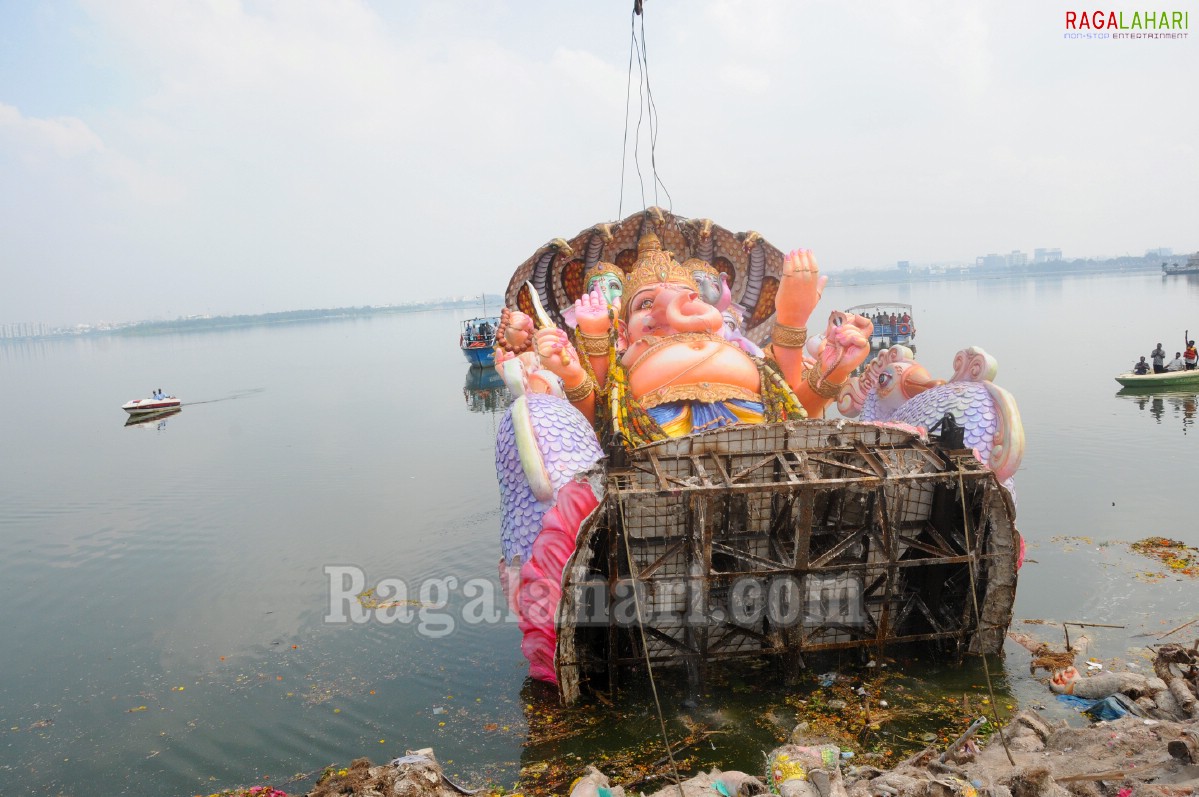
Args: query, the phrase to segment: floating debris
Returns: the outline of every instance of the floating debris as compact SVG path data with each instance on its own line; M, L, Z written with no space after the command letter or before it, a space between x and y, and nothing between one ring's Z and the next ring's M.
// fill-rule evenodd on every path
M1133 551L1144 556L1157 560L1166 566L1171 574L1183 575L1194 578L1199 576L1199 549L1191 547L1180 541L1158 536L1153 536L1134 542L1130 546ZM1165 577L1159 574L1158 579Z

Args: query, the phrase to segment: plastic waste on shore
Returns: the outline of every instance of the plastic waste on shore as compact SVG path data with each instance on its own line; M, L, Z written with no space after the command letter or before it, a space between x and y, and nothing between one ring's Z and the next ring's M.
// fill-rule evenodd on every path
M1140 717L1145 717L1145 712L1128 697L1121 693L1115 693L1101 699L1093 700L1073 695L1058 695L1057 699L1061 702L1071 706L1094 721L1112 721L1130 714Z

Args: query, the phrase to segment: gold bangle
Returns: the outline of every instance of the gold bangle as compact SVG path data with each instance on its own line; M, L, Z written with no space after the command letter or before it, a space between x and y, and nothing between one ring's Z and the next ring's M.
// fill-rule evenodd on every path
M590 356L604 356L608 354L610 342L608 334L602 335L590 335L579 331L578 334L583 352Z
M846 383L835 383L827 381L820 373L818 366L811 366L803 375L810 388L819 396L826 399L833 400L838 398L842 389Z
M575 403L584 399L594 391L596 384L593 378L588 373L582 382L574 388L569 388L563 385L564 392L566 397L571 403Z
M793 349L801 349L807 341L807 332L806 327L792 327L775 322L771 338L773 344L778 347Z

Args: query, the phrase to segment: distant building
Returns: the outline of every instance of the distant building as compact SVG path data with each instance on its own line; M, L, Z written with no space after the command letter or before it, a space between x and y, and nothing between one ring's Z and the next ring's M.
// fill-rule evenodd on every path
M897 267L900 273L906 275L910 275L911 271L911 266L910 261L903 260L897 262Z
M1022 268L1028 264L1028 255L1018 250L1013 250L1007 257L1007 266L1010 268Z
M1036 248L1034 251L1034 263L1057 262L1062 260L1062 253L1060 248Z
M1007 268L1007 260L1005 256L993 253L984 256L976 257L976 268L987 271L1001 270Z
M1146 252L1146 257L1173 257L1173 251L1171 247L1160 247L1162 248L1148 249Z

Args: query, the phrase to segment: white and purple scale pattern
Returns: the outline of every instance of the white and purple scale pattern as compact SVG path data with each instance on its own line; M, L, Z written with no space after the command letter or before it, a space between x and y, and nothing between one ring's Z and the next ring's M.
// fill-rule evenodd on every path
M901 405L892 417L885 420L909 424L927 429L938 421L947 413L952 413L959 425L963 426L965 431L965 445L976 451L981 461L987 464L1000 424L999 411L985 383L974 381L961 381L947 383L924 391Z
M541 453L555 493L576 475L589 469L604 456L593 430L586 418L566 400L545 394L525 394ZM539 501L534 495L521 465L510 408L504 416L497 431L496 444L496 466L501 498L501 544L505 562L511 564L516 556L527 562L534 541L541 530L543 516L554 505L554 501Z
M892 419L884 417L878 417L885 414L879 411L877 391L872 390L867 395L857 419L864 422L877 421L887 421Z

